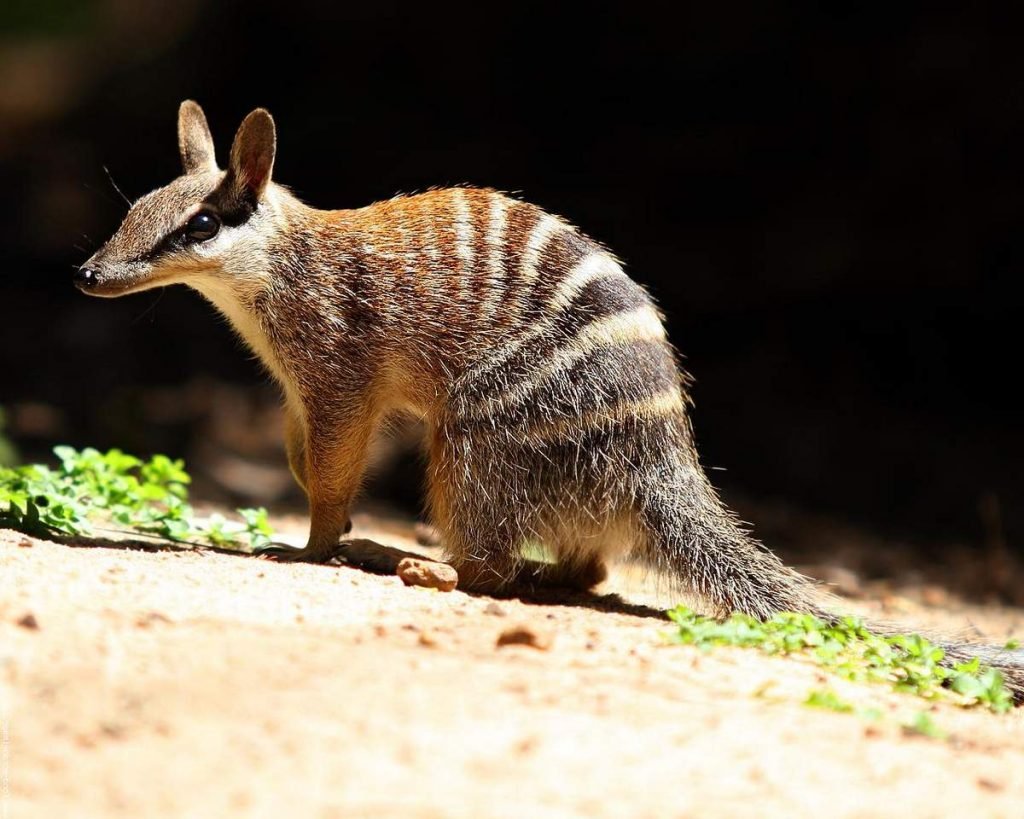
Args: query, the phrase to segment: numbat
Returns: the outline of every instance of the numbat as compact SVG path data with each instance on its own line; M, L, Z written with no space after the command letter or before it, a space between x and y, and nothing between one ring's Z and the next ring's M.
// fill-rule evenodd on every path
M700 467L687 414L687 381L666 338L660 314L643 288L629 278L613 255L560 218L490 189L454 188L401 197L355 210L314 210L271 179L276 143L273 119L261 108L246 116L235 137L226 170L219 170L205 115L195 102L180 106L178 132L184 175L135 202L118 231L76 274L77 286L90 295L113 297L179 282L196 289L222 312L283 388L287 410L287 447L291 468L309 498L312 528L305 549L270 548L277 560L323 562L338 554L373 436L389 416L402 412L423 418L427 428L429 510L464 586L494 592L521 584L549 583L588 589L605 577L605 560L628 553L672 577L722 615L735 609L761 618L783 610L820 613L812 584L751 538L721 502ZM522 547L529 542L546 544L556 561L544 565L523 559Z

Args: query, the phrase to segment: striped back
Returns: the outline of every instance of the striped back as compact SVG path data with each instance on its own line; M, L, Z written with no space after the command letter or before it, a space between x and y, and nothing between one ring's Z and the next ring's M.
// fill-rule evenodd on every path
M449 413L466 423L498 426L522 434L560 437L619 418L682 413L684 404L681 375L665 336L661 317L644 290L624 273L618 259L565 221L529 204L488 189L450 188L391 200L350 213L368 264L386 281L379 309L417 313L403 318L414 346L431 349L439 357Z

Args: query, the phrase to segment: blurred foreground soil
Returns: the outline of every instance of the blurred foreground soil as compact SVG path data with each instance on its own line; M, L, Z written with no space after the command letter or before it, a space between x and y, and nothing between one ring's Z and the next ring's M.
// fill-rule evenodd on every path
M396 577L371 575L347 566L283 565L247 557L111 542L69 546L2 531L0 537L0 703L3 726L3 801L11 816L138 817L142 816L503 817L540 816L1019 816L1024 799L1024 711L1002 716L925 703L878 688L835 681L809 663L726 648L710 653L666 644L658 585L629 567L619 567L596 597L549 595L542 600L505 600L407 587ZM966 600L921 572L882 579L861 574L851 533L840 550L816 558L819 576L832 579L851 611L1000 642L1024 632L1024 610ZM418 551L412 521L366 510L355 517L355 535ZM880 721L803 706L809 691L825 687L856 704L880 709ZM922 710L948 735L943 740L919 736L900 726ZM275 520L284 540L302 541L306 520L298 515Z

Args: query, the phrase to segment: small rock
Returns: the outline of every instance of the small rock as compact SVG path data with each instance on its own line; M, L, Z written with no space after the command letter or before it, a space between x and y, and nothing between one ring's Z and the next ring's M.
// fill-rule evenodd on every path
M1001 783L994 780L983 777L978 777L977 782L978 786L986 790L999 792L998 791L1003 791L1005 786Z
M419 631L418 640L419 645L426 647L436 647L438 644L438 640L435 634L427 629Z
M503 617L507 616L507 612L496 602L493 601L488 603L484 609L484 613L492 616Z
M525 645L540 650L547 650L551 647L552 641L550 635L540 632L528 624L519 624L506 629L499 635L496 643L497 647L512 645Z
M30 538L26 537L23 537L18 541L17 546L21 548L30 548L34 546L34 542Z
M137 627L146 628L156 623L171 623L170 618L160 612L152 611L139 616L136 620Z
M17 625L30 630L38 630L40 627L36 617L30 612L25 614L15 622Z
M414 532L416 540L420 545L431 547L438 547L441 543L441 537L436 528L429 524L421 522L417 522L414 528Z
M396 574L406 585L433 588L446 592L453 591L457 587L458 577L456 570L448 564L423 559L411 558L404 558L398 563Z

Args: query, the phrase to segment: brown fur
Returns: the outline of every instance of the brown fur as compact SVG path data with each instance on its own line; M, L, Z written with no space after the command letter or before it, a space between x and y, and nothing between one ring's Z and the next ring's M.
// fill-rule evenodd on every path
M325 561L335 554L364 471L372 438L388 417L405 412L423 419L428 429L428 503L463 585L500 591L522 583L547 582L589 588L605 576L605 560L620 553L636 555L700 596L720 615L737 609L762 618L782 610L822 612L812 585L751 537L719 500L699 464L686 411L686 384L653 303L606 250L557 217L491 190L467 188L434 190L350 210L321 211L307 206L271 180L275 149L274 122L262 108L247 116L234 139L227 170L218 171L205 118L196 103L185 102L179 112L179 141L185 175L136 203L113 238L88 262L87 292L111 297L180 281L197 289L222 312L283 388L287 410L286 442L292 470L308 496L312 522L304 550L273 549L281 560ZM214 237L197 241L188 225L196 213L213 214L223 225ZM530 543L547 545L554 564L530 563L521 552Z

